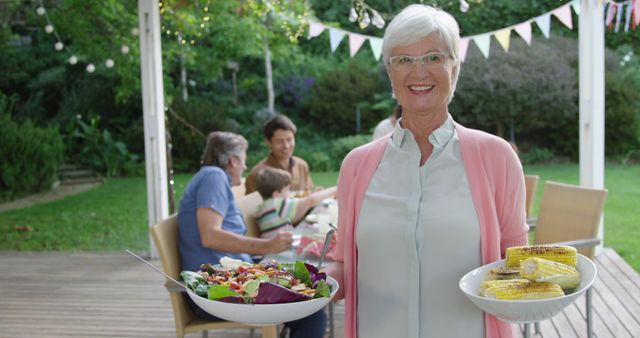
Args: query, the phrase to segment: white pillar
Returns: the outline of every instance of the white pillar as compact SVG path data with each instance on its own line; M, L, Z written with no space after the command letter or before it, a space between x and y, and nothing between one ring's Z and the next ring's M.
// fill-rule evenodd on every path
M168 217L168 191L166 153L163 75L162 67L160 21L158 0L138 0L139 19L142 92L145 147L146 176L147 194L148 220L149 227ZM149 254L151 258L157 258L158 254L151 238L149 238L150 246Z
M605 81L604 72L604 36L603 7L601 1L587 0L582 0L579 18L579 130L580 148L579 152L580 164L580 185L593 188L604 188L604 119L605 97L604 85ZM602 219L598 236L603 242L604 226ZM596 249L596 253L602 249L602 243Z

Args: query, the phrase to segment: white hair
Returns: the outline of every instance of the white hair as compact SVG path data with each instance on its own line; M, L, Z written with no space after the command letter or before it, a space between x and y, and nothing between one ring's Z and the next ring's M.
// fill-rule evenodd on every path
M382 46L383 60L385 67L389 70L388 62L393 49L400 46L407 46L415 43L431 34L435 34L446 47L446 51L452 58L452 78L451 89L447 102L451 102L455 91L460 70L459 45L460 38L459 27L455 19L448 13L430 6L418 4L414 4L407 7L394 17L388 26L385 32Z

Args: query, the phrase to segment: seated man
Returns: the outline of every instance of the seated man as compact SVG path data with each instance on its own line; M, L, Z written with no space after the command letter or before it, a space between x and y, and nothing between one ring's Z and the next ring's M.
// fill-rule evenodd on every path
M249 144L243 136L227 132L213 132L208 137L201 168L189 182L181 199L178 214L178 245L181 258L181 270L198 270L203 263L218 264L220 259L225 256L253 263L250 255L262 255L287 250L292 244L292 234L284 232L270 239L246 237L247 228L231 191L231 185L240 185L243 172L246 168L246 150ZM320 338L324 336L326 325L326 314L321 310L310 316L285 324L291 331L291 338L315 337ZM184 296L196 315L202 319L216 321L220 320L201 309L186 295Z
M266 167L270 167L282 169L291 174L291 191L309 191L313 189L313 183L309 171L309 165L302 159L293 155L295 147L295 139L296 127L290 119L282 115L278 115L266 121L263 130L267 145L272 150L268 156L253 167L246 179L246 195L257 190L257 175L260 170Z
M317 191L303 198L289 198L289 194L291 183L291 176L287 171L280 169L266 167L259 172L257 176L257 188L264 201L259 205L255 214L262 238L272 238L284 231L290 231L303 219L307 212L327 198L335 196L336 191L336 187L329 188Z

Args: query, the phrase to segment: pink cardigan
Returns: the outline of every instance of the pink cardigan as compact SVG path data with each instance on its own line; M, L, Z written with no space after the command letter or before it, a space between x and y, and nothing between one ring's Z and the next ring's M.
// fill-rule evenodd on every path
M461 153L480 225L481 239L482 263L487 264L501 259L507 247L527 244L528 227L526 223L525 208L525 186L522 168L517 156L506 141L492 135L476 130L466 128L456 123L455 127L460 140ZM328 273L339 281L341 288L338 298L345 297L345 338L357 338L357 248L355 244L355 229L364 195L386 148L390 137L384 137L352 150L344 160L340 172L338 183L339 222L337 248L337 260L343 262L334 264L328 268ZM501 321L485 313L486 338L509 338L516 337L515 326Z

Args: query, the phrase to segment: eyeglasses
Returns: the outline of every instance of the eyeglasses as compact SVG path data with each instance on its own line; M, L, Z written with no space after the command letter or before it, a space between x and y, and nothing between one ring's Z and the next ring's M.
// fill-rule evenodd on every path
M451 57L448 53L433 52L418 56L400 55L389 58L388 64L395 70L404 71L408 71L413 69L416 64L419 59L421 64L428 68L435 68L442 67Z

